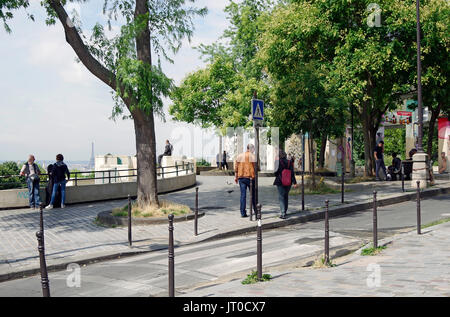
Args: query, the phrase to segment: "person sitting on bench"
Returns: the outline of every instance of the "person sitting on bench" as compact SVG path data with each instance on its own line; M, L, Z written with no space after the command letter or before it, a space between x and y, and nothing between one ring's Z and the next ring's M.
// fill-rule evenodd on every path
M163 157L166 156L172 156L173 148L174 147L170 144L169 140L166 140L165 150L164 153L158 156L158 164L160 168L161 166L161 162Z
M388 176L391 180L396 181L397 179L397 175L400 175L401 171L401 160L397 157L397 153L393 152L392 155L393 160L392 161L392 165L388 167L389 176Z

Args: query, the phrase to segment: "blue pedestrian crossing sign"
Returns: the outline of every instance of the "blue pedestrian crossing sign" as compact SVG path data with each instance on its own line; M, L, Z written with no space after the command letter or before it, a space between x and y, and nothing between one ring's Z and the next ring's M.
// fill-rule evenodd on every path
M264 101L256 99L253 99L252 102L252 114L253 120L260 120L260 121L264 120Z

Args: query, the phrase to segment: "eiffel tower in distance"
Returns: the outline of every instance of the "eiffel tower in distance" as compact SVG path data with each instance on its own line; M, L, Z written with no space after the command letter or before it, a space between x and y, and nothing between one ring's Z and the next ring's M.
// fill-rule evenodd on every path
M91 171L95 169L95 164L94 147L94 142L92 142L92 148L91 157L89 162L88 169Z

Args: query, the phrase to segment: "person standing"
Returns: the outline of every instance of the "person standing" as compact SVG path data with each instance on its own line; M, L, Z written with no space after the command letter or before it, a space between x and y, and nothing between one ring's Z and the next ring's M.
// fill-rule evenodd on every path
M255 148L253 144L249 144L247 147L247 151L238 155L235 162L234 166L235 172L235 181L240 187L240 212L242 218L248 217L246 210L246 198L247 188L249 188L251 182L253 191L252 196L253 197L252 202L254 210L256 210L255 183L255 176L256 158L254 154Z
M63 162L64 158L62 154L58 154L56 157L56 162L53 166L52 172L50 176L54 182L51 200L49 206L46 207L46 209L52 209L56 198L56 193L60 187L61 193L61 208L65 208L66 181L66 175L68 181L70 178L70 173L66 164Z
M165 150L164 153L158 156L158 164L161 168L161 162L163 157L166 156L172 156L173 148L174 147L170 144L169 140L166 140Z
M439 174L443 174L447 172L447 159L446 154L447 153L443 152L441 154L441 163L439 165Z
M24 164L20 172L20 176L25 176L29 193L29 204L31 209L34 210L39 208L40 202L39 189L40 191L39 184L39 180L40 182L39 176L41 172L39 168L35 163L35 159L34 155L29 155L29 158L26 164Z
M384 141L380 140L374 150L374 155L376 166L376 180L378 181L380 180L379 173L381 170L383 173L382 180L386 180L386 166L385 166L383 154L384 150Z
M286 216L288 208L288 203L289 193L293 184L295 189L298 187L295 176L294 165L294 160L288 160L285 152L280 148L278 160L274 163L277 168L275 172L275 180L273 185L277 186L278 191L279 195L280 211L280 219L286 219Z
M222 156L222 160L221 167L223 169L227 168L225 169L228 170L227 155L226 151L224 151Z

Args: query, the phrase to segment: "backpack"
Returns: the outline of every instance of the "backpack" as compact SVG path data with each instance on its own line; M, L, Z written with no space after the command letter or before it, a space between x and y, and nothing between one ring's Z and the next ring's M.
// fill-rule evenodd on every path
M290 161L288 161L288 165L287 168L282 167L281 180L283 186L291 186L292 184L292 172L290 168ZM280 159L280 163L281 165L281 161Z

